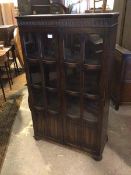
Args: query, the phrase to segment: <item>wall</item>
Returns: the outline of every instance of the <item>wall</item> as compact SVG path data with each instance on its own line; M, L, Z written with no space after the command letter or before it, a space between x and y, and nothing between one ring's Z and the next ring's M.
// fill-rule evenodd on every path
M127 49L131 50L131 0L129 0L127 1L126 10L125 19L123 32L123 36L122 43L123 47L127 48Z
M130 23L131 19L131 0L115 0L114 3L114 11L116 12L118 11L120 13L118 22L117 39L117 43L121 46L125 47L126 49L131 50L131 33L130 35L131 29L131 21Z

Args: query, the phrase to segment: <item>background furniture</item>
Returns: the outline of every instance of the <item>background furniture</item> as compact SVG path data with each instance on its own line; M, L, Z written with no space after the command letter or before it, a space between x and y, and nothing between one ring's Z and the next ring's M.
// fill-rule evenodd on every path
M6 99L4 89L2 80L3 76L3 69L6 73L9 84L11 90L11 85L13 84L13 80L12 79L10 67L9 58L9 52L10 52L12 48L10 47L6 48L0 49L0 82L3 94L5 100L6 102Z
M31 4L32 14L49 14L58 13L62 14L64 13L68 13L68 9L64 6L64 2L63 1L59 1L51 0L44 1L38 0L40 1L32 0L31 0Z
M16 27L17 26L11 25L0 25L0 41L4 42L4 46L6 47L10 47L10 53L12 54L9 54L10 63L14 63L14 69L15 67L16 76L19 72L19 70L16 58L16 51L14 43L14 31Z
M64 1L60 0L56 1L58 0L43 0L45 1L41 0L29 0L31 1L25 0L18 0L18 6L20 14L20 16L30 14L48 14L52 13L52 8L55 9L53 8L58 9L54 11L56 12L57 11L62 13L66 13L64 12L66 8L62 5L64 5ZM53 6L52 4L53 2Z
M108 14L97 14L75 15L38 15L22 17L17 18L19 27L25 61L25 65L29 94L29 104L32 114L35 138L38 139L44 138L87 151L90 154L97 160L101 160L104 147L107 140L107 129L110 93L111 76L112 68L112 58L115 45L115 41L118 13L110 13Z
M117 35L117 44L118 44L122 47L131 51L131 34L130 36L131 24L130 20L131 16L131 0L115 0L114 3L114 11L118 11L120 13L118 26Z
M4 41L4 46L10 46L11 45L11 41L13 38L13 34L15 27L14 25L0 25L0 41Z
M29 15L32 14L31 7L31 2L28 0L18 0L18 4L19 14L21 16L25 15ZM45 1L47 0L44 0ZM43 0L42 0L42 1L43 1Z
M3 84L1 76L1 71L0 74L0 84L2 91L5 102L6 100L5 93Z
M106 12L106 10L107 0L94 0L94 12L96 12L96 3L101 2L102 2L101 12Z
M129 50L123 48L118 45L116 45L115 53L114 58L114 67L113 71L112 88L112 94L111 94L113 102L115 106L115 109L118 110L120 104L131 104L131 51L127 51Z
M20 39L19 32L18 28L15 28L14 33L14 45L16 49L16 54L18 58L20 64L23 69L24 67L24 63L22 50L21 45Z
M7 2L3 1L0 1L0 25L16 25L15 12L15 10L14 3L9 0L11 2L5 1Z

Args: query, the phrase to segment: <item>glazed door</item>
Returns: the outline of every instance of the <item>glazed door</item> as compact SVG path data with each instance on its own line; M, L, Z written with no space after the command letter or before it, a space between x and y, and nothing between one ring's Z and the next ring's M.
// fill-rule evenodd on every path
M79 147L83 147L83 149L90 149L95 147L97 140L95 139L97 134L98 124L101 102L100 102L102 98L100 98L101 94L101 86L102 68L103 46L103 39L99 34L93 33L90 34L81 32L83 33L72 31L71 30L64 33L63 42L62 41L63 47L63 57L62 61L63 63L62 72L63 78L62 83L64 87L63 90L63 104L64 108L63 112L64 122L64 140L65 144L72 145Z
M61 105L60 86L60 71L59 66L60 68L59 49L59 37L58 33L55 29L51 29L47 28L46 29L42 31L41 37L42 43L42 54L43 56L42 61L44 80L45 85L46 103L46 115L44 120L45 124L45 137L55 140L63 141L62 130L62 116L60 115L61 113Z

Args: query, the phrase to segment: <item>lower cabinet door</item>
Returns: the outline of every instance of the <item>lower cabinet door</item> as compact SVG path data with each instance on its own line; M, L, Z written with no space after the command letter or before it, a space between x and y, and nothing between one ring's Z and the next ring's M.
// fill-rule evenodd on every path
M94 124L94 126L88 125L90 124L84 121L82 125L81 140L81 145L82 149L86 150L90 149L88 150L96 150L97 146L97 129Z
M55 141L59 141L59 142L63 143L63 124L61 116L58 114L53 114L49 112L48 111L47 117L44 118L44 123L45 127L44 125L45 131L45 137Z
M81 143L81 128L79 120L68 117L67 117L65 118L64 119L64 143L68 145L70 145L74 147L80 147Z

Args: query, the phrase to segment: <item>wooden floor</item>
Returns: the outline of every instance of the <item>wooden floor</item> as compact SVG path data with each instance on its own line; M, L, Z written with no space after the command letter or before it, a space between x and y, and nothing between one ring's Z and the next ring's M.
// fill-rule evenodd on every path
M9 86L8 81L4 82L4 86L6 98L7 98L11 95L17 92L23 88L26 84L26 80L25 73L23 72L19 72L21 73L17 76L13 73L12 72L13 76L13 81L12 90L10 90ZM1 89L0 90L0 110L2 108L4 101Z

